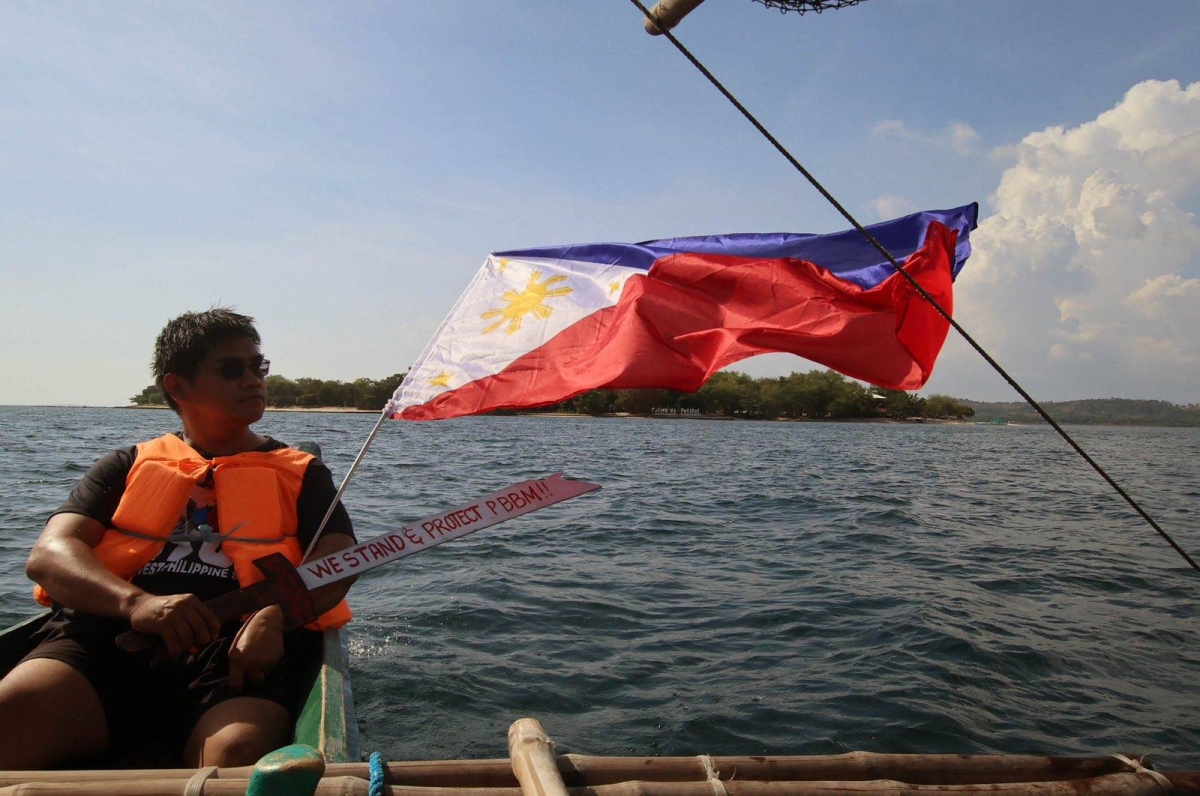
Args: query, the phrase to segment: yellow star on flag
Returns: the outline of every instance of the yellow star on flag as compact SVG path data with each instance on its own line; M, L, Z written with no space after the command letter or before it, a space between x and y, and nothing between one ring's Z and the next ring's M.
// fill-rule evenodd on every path
M507 322L506 334L512 335L519 330L526 315L531 314L540 319L547 319L552 313L552 309L541 302L545 300L564 296L574 292L568 287L551 288L555 284L565 281L568 277L561 275L553 276L540 283L541 272L534 270L525 289L520 293L510 290L502 294L502 299L509 304L503 309L491 308L481 314L481 319L500 318L483 330L484 335L493 331Z
M450 387L449 380L451 375L443 371L438 374L438 376L431 378L429 381L430 386L448 388Z
M609 295L616 293L620 289L621 285L619 281L612 281L609 286Z

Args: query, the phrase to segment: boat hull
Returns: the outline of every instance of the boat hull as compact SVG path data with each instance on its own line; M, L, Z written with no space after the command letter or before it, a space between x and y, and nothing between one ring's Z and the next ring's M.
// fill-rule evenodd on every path
M318 748L330 763L357 762L360 758L357 724L350 687L349 662L344 630L328 630L323 633L322 659L314 665L303 702L295 714L294 741ZM0 672L7 673L33 648L33 635L48 621L50 613L46 612L12 626L0 633ZM116 760L114 767L126 767Z

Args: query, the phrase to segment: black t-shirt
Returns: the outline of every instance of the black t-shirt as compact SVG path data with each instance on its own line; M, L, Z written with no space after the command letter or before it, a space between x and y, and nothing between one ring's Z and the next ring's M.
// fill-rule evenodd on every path
M156 557L145 565L131 580L134 585L150 594L161 595L190 593L206 601L239 587L232 560L220 549L220 540L215 537L208 541L167 541ZM66 501L55 513L74 513L90 517L108 527L125 490L127 477L136 457L137 447L115 450L96 462L74 488ZM297 536L302 550L307 549L336 492L329 469L318 460L313 460L306 469L297 503ZM228 533L232 530L219 528L211 472L205 481L196 485L173 534L180 538L185 532L200 533L210 530L213 534ZM323 533L353 534L352 523L340 501ZM287 447L285 443L269 438L256 451L267 452ZM205 452L196 451L207 459L215 458ZM66 608L65 615L71 618L75 613Z

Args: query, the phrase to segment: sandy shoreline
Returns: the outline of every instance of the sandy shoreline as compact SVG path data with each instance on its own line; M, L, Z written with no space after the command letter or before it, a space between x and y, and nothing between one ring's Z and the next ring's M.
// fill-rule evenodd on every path
M595 417L624 419L663 420L719 421L734 422L744 420L769 420L765 418L742 418L719 415L690 415L613 413L596 416L584 414L563 412L514 412L506 416L558 418L588 418ZM826 423L831 422L854 423L919 424L971 424L976 421L949 419L919 418L901 419L881 417L857 418L780 418L769 419L773 422L796 423ZM341 407L267 407L265 412L301 413L378 414L380 410L369 410ZM169 409L166 405L148 406L129 405L111 408L126 409Z
M267 406L265 412L301 412L324 413L350 413L377 414L382 410L365 410L342 407L273 407ZM169 410L167 405L127 405L111 407L118 409L136 409Z
M302 412L325 413L345 413L368 414L379 414L382 410L366 410L353 408L339 407L315 407L311 408L295 407L267 407L265 411L270 412Z

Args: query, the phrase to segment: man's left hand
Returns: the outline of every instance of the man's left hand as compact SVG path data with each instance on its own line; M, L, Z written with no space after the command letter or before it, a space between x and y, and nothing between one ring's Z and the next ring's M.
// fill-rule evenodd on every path
M247 680L252 683L261 683L280 661L284 653L284 615L280 606L272 605L258 611L246 622L233 639L229 653L229 677L228 686L231 693L236 695L242 693Z

